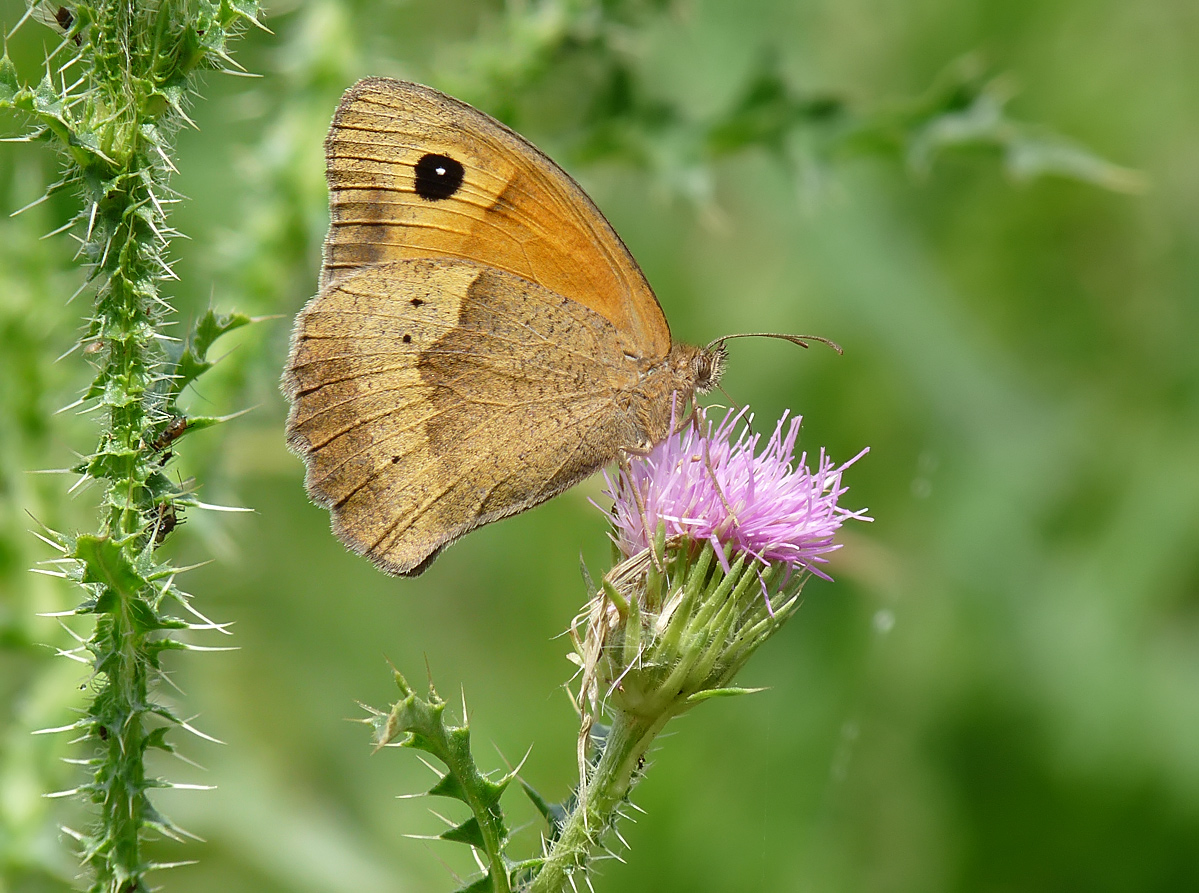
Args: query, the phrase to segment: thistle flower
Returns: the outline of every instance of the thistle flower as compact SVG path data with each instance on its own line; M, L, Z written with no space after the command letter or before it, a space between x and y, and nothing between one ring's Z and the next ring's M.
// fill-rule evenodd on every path
M794 454L801 418L783 415L763 449L747 425L752 418L745 410L728 413L718 425L703 419L674 433L645 457L635 459L606 484L612 500L613 539L623 557L602 579L600 588L572 626L573 660L580 668L576 705L581 715L578 754L580 777L577 806L565 823L530 893L562 889L581 870L593 845L612 829L642 769L645 751L668 722L704 699L747 693L731 683L750 656L798 609L802 587L811 574L828 577L819 567L838 546L833 537L847 519L871 520L864 511L841 507L843 472L867 451L838 466L821 449L814 472L807 467L807 453ZM592 736L602 717L611 719L602 736Z
M575 658L582 670L577 703L584 718L580 741L580 764L584 762L587 732L604 709L663 722L704 698L734 690L726 687L753 652L798 609L801 589L811 573L829 579L817 566L839 547L833 536L847 519L870 520L864 511L841 507L843 472L867 451L837 467L821 449L814 473L807 467L807 454L794 455L801 418L783 415L763 449L746 423L753 418L744 410L728 413L718 425L704 419L678 430L643 458L636 459L607 483L613 503L614 540L624 558L602 581L602 588L574 623Z
M759 435L751 431L752 416L743 410L728 412L718 425L705 421L687 425L619 473L615 480L608 478L607 494L614 500L613 517L617 545L626 558L650 548L653 536L662 528L667 538L679 537L711 544L724 571L731 569L725 546L734 554L745 553L763 567L780 562L793 571L806 571L830 579L817 565L827 562L826 554L840 548L833 536L847 519L870 520L863 510L853 511L837 504L847 489L842 483L842 474L869 450L864 451L837 467L821 448L814 472L807 468L807 452L794 456L802 417L781 417L764 449L758 454ZM736 437L736 429L743 420L747 422Z

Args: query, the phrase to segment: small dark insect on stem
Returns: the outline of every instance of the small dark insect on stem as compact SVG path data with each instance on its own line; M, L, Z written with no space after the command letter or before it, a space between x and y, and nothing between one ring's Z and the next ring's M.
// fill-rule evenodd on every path
M154 533L154 545L161 545L165 539L182 521L182 511L172 503L161 503L158 509L158 517Z
M185 416L176 416L158 435L152 443L153 450L161 452L186 432L189 423Z

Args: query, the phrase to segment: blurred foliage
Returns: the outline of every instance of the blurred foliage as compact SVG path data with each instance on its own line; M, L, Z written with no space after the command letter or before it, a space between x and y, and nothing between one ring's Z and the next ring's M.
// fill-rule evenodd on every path
M599 877L596 890L1170 890L1199 887L1199 353L1198 13L1190 0L887 4L878 0L645 3L410 1L403 4L315 1L276 5L237 56L259 79L209 77L178 148L176 227L192 239L173 244L181 323L216 308L290 317L312 293L326 221L322 139L341 90L367 73L415 78L462 96L515 126L580 178L645 268L680 339L695 342L747 328L821 333L843 344L845 357L766 344L734 347L725 388L768 421L788 406L806 415L805 443L842 459L871 446L849 478L849 501L878 519L839 554L833 586L813 582L799 615L749 665L741 681L770 691L702 706L665 741L637 793L649 815L626 834L633 850ZM472 534L416 581L392 581L340 549L303 495L299 463L284 450L278 385L288 319L227 335L232 348L187 400L196 416L259 407L233 424L192 434L178 474L199 480L204 502L254 505L253 517L190 513L170 549L179 563L219 556L185 582L204 613L234 620L240 652L174 664L178 709L230 744L196 744L170 775L219 789L161 794L163 809L203 839L197 863L161 878L169 890L446 890L474 868L451 850L402 836L443 830L421 802L392 800L432 783L407 761L369 753L361 729L338 719L390 696L384 653L404 667L426 658L441 691L466 690L477 755L486 770L511 764L533 743L523 774L552 800L567 796L577 721L559 687L571 673L559 635L585 596L576 556L601 570L608 555L594 481L532 512ZM76 399L88 375L79 353L54 363L75 338L77 273L68 238L38 239L74 216L75 197L58 194L0 230L0 890L65 890L74 870L55 831L72 807L40 796L75 782L66 741L28 732L72 722L85 675L52 652L73 643L44 613L69 608L71 595L26 571L45 555L26 512L58 530L85 529L98 493L63 494L65 479L25 472L72 465L90 421L54 411ZM58 177L53 161L28 146L0 145L0 209L22 208ZM8 43L20 70L36 69L54 34L28 23ZM22 0L1 0L5 30L25 13ZM522 842L533 849L537 816L530 806Z

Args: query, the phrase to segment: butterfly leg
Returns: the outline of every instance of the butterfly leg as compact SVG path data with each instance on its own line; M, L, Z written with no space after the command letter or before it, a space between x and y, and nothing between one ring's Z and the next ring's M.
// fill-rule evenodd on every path
M739 520L723 492L711 462L709 440L701 435L700 440L702 444L702 457L704 464L721 504L732 520L735 527L740 527ZM701 419L705 419L705 408L693 400L691 410L678 424L672 432L672 436L680 432L688 425L699 426Z
M740 528L740 523L735 512L723 492L711 462L710 451L710 441L703 439L703 461L715 491L723 507L732 521L735 528Z
M650 531L647 511L641 493L634 483L629 462L630 455L644 458L649 455L650 450L642 450L635 448L623 448L618 454L618 464L622 475L629 484L641 521L649 548L650 556L656 570L663 574L665 570L661 556L657 555L654 545L655 531Z

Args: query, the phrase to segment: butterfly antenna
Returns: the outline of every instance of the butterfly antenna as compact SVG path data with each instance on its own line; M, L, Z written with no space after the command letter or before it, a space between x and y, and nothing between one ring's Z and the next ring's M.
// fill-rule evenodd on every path
M722 336L712 341L708 346L709 351L716 346L734 338L761 337L773 338L787 341L803 348L807 348L812 341L824 344L830 347L840 355L844 352L840 345L829 339L820 336L810 335L795 335L783 333L763 332L756 333L740 333Z

